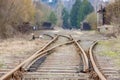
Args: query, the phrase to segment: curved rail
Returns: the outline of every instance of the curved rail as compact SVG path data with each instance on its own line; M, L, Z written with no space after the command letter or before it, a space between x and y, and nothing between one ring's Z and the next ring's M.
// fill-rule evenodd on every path
M36 52L29 58L23 62L14 69L9 72L2 77L1 76L0 80L4 80L8 78L14 74L14 72L19 71L20 71L22 66L25 64L28 64L24 66L24 67L28 65L31 61L33 57L43 51L50 45L55 41L57 40L59 36L58 35L55 37L43 47L41 48L43 49L41 49Z
M59 36L58 35L55 37L43 47L32 55L33 56L37 54L38 54L43 51L54 42L58 39ZM24 68L30 64L32 62L30 61L24 65Z
M68 40L72 40L70 39L72 38L64 35L59 35L59 36L67 38Z
M89 65L88 58L85 52L78 42L80 40L77 41L70 35L74 42L80 50L82 52L81 56L82 54L83 66L84 64L83 71L84 72L88 72L89 68Z
M96 42L98 41L94 42L92 46L90 47L89 52L91 62L94 70L97 74L100 79L103 80L107 80L105 77L98 68L95 62L93 55L93 49L95 46L95 44L96 46L98 42Z
M26 63L33 61L33 60L37 59L38 57L41 57L41 56L49 54L49 53L47 53L48 52L60 46L65 45L65 44L70 44L70 43L73 43L73 41L71 41L58 45L51 48L50 49L45 50L41 52L39 51L35 53L37 55L34 55L29 58L17 66L15 69L12 70L9 72L7 74L1 77L0 80L6 80L6 79L9 79L10 77L13 76L15 72L17 72L17 71L21 71L21 69L24 69L22 68ZM39 52L39 54L38 53ZM45 48L46 48L46 47ZM42 49L43 50L43 49ZM45 54L46 53L46 54Z
M52 39L54 38L54 37L48 34L42 34L49 37Z
M47 45L41 49L41 50L34 54L35 55L45 50L45 48L46 50L48 46L49 46L54 42L61 36L62 37L64 37L70 40L71 40L71 38L67 36L55 34L57 35L53 40L48 43L48 45ZM26 70L27 69L32 65L33 61L33 60L29 62L30 63L25 64L23 68ZM47 35L46 33L45 35ZM32 62L32 63L31 64L31 62Z
M46 52L48 52L53 50L58 47L69 44L73 43L73 41L68 41L70 42L63 43L55 46L42 52L41 53L36 55L34 59L31 63L31 64L28 65L27 69L35 62L40 58L43 58L41 57L51 54Z

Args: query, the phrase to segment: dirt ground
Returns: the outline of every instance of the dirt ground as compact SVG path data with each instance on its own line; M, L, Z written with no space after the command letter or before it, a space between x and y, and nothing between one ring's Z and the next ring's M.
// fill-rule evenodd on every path
M15 66L19 64L24 60L30 56L44 45L49 41L47 40L38 39L31 41L21 38L14 38L12 39L8 39L1 42L0 43L0 69L11 69L15 67Z
M51 39L39 39L32 41L27 40L23 39L10 39L0 42L0 68L3 69L11 69L13 68L28 57L32 55L35 51L39 49L46 43ZM55 34L68 35L72 35L76 40L89 41L87 42L91 41L100 40L100 41L99 45L102 46L99 52L98 53L98 54L102 54L101 55L110 57L113 60L111 61L115 61L116 65L120 68L120 58L119 60L120 54L120 38L117 39L113 38L109 38L101 35L94 31L88 31L72 30L61 30L57 29L59 30L51 30L41 31L37 31L37 35L42 34L48 34L54 36ZM85 42L87 47L89 48L88 43Z

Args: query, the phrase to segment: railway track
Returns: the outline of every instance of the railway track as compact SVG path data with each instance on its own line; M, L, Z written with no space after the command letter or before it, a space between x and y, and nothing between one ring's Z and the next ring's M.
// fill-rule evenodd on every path
M49 42L41 49L35 53L29 58L27 59L19 65L9 72L1 77L0 80L108 80L101 70L100 69L97 64L98 64L95 60L93 52L94 47L96 46L97 42L94 42L89 49L83 49L80 43L79 44L79 40L75 40L72 36L62 35L57 35L54 37L50 36L46 34L48 36L52 38L53 39Z
M62 45L65 45L66 44L72 43L72 41L61 44L58 45L53 47L47 50L44 49L48 48L48 46L51 46L52 43L54 43L58 39L59 36L57 36L51 40L49 43L47 44L43 48L37 51L35 54L32 55L32 56L23 62L14 69L12 70L2 77L0 78L0 80L6 80L6 79L12 78L15 74L18 74L21 75L22 72L24 72L23 67L25 68L26 66L29 65L31 61L34 61L37 57L45 55L45 53L51 51L53 49ZM25 67L24 67L25 66Z
M46 60L44 61L43 59L43 63L39 66L37 62L41 62L41 61L39 58L33 65L32 64L30 68L33 67L31 68L35 70L30 70L30 72L26 73L24 77L24 80L35 79L41 80L42 79L49 79L53 80L60 79L60 80L67 79L78 79L85 80L89 79L89 75L85 73L77 73L80 72L80 57L77 51L76 50L75 45L71 44L70 43L68 47L68 45L63 45L60 47L55 49L55 51L52 51L47 57L47 59L45 55L45 57L42 57ZM63 40L65 41L63 42L70 40L70 42L74 43L73 39L70 38L62 35L58 35L62 37L62 38L65 37L67 38ZM56 43L52 44L52 46L56 44L58 45L58 43L64 43L62 42L61 41L61 37ZM35 68L36 66L37 64L37 69ZM82 68L81 69L82 71ZM40 75L42 76L39 76Z
M93 68L95 72L98 76L96 76L102 80L120 80L120 76L119 73L118 73L116 68L115 68L113 63L112 65L114 66L109 66L111 65L111 62L109 62L109 58L107 57L101 57L97 55L94 54L94 48L98 43L99 42L94 42L92 46L91 46L89 51L90 53L89 52L90 56L91 62L93 66ZM107 62L108 63L105 62L106 60ZM95 75L94 72L93 74Z

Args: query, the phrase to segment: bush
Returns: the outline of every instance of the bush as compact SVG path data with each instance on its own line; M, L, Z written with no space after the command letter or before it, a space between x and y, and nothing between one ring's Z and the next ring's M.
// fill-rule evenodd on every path
M32 23L34 22L35 8L32 1L30 0L9 0L11 1L5 0L0 0L0 38L7 38L7 37L9 33L6 33L11 31L10 30L12 31L11 32L14 31L10 29L10 26L9 28L8 25L13 27L13 29L16 29L17 28L19 24L21 24L25 22L29 22ZM7 31L8 29L9 31Z
M106 18L108 23L111 23L120 24L120 0L116 1L115 3L109 4L106 8Z
M90 25L93 30L97 29L97 14L94 12L90 14L86 17L86 20Z

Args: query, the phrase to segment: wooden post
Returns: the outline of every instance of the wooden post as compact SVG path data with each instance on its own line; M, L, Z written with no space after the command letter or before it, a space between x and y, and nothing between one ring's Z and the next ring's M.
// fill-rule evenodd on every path
M32 35L32 40L35 40L35 36L33 32Z

